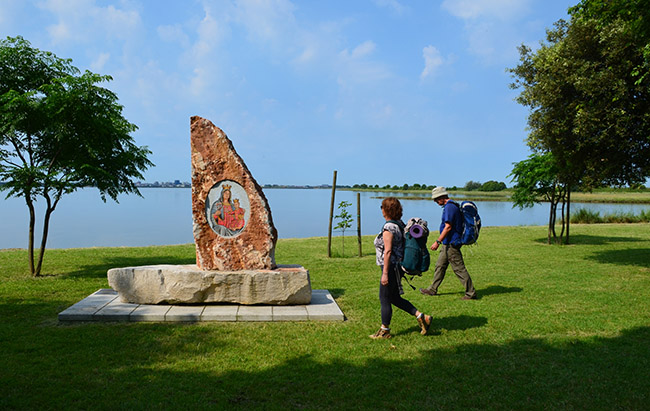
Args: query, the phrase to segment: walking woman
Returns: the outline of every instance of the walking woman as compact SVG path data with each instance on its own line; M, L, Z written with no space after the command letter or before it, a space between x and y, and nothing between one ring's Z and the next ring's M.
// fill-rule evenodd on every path
M379 296L381 307L381 316L382 324L380 329L369 337L375 339L384 339L391 338L390 329L390 324L392 317L392 309L393 305L416 317L423 335L427 333L432 320L431 316L421 313L408 301L401 297L403 293L401 282L401 269L399 265L404 253L404 231L405 225L402 220L402 207L398 199L389 196L382 201L381 210L386 222L383 226L381 233L377 236L374 242L376 250L376 262L381 268L382 272L380 284Z

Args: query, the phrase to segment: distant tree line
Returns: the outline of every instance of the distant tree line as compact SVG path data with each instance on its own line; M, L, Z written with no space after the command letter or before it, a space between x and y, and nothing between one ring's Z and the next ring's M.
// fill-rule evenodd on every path
M399 185L392 185L388 184L381 186L377 184L373 185L365 184L354 184L351 188L356 189L385 190L397 191L418 190L431 190L436 186L416 183L411 185L407 184ZM462 189L457 187L458 186L447 187L448 190L453 191L459 190L472 191L498 191L505 190L507 187L505 183L492 180L482 183L469 180Z

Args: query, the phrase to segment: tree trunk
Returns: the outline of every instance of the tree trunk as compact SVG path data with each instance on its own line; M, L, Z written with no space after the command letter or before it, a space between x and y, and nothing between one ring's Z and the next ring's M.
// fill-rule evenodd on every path
M553 193L550 198L550 209L548 226L547 241L546 243L550 245L555 238L555 232L554 228L555 224L556 208L556 200L555 193Z
M26 194L25 197L26 201L29 211L29 217L28 240L28 258L30 273L33 277L38 275L35 273L34 258L34 242L35 220L35 214L34 205L29 195Z
M34 276L40 276L43 261L45 252L47 239L49 231L49 224L51 215L55 208L49 206L49 203L45 215L43 225L43 230L41 242L39 252L37 265L36 270Z
M567 221L566 240L565 244L569 244L570 222L570 203L571 187L570 184L567 188Z
M333 175L333 179L331 199L330 212L329 220L328 237L328 257L332 257L331 249L332 229L333 218L335 199L337 172L338 171L334 170Z
M561 213L562 219L560 220L562 223L562 230L560 230L560 245L562 245L564 241L564 226L565 222L564 217L564 205L566 204L565 200L562 200L562 206L561 211L562 209L562 215Z

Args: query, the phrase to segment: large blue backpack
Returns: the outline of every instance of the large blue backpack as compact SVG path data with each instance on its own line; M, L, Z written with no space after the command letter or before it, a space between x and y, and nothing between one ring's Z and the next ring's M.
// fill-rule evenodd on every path
M461 239L461 245L470 245L475 243L478 239L481 227L481 219L478 212L478 209L475 203L471 201L464 201L459 204L453 201L449 201L458 207L463 218L463 233Z

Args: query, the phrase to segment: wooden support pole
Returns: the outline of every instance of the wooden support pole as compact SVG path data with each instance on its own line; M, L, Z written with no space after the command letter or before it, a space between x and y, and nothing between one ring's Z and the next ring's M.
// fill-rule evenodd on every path
M331 198L331 203L329 220L328 239L328 257L331 258L332 254L331 249L332 231L333 217L335 202L336 183L337 177L337 172L338 171L334 170L333 177L332 191Z
M360 194L361 193L357 192L357 228L358 246L359 252L358 256L362 258L362 247L361 226L361 207Z

